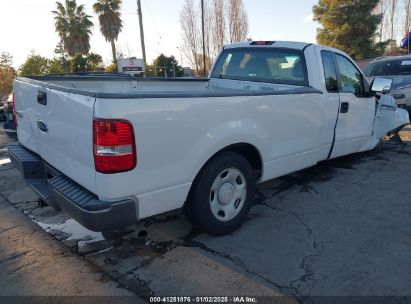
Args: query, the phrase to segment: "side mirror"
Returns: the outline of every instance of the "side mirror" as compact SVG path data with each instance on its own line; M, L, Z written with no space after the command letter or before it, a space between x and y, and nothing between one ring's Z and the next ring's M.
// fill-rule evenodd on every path
M390 92L392 86L393 80L389 78L376 77L374 80L371 87L371 91L378 93L387 94Z

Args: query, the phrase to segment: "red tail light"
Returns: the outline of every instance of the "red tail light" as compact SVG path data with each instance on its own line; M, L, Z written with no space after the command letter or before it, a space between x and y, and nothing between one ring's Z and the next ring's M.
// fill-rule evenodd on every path
M18 125L16 114L15 103L14 95L14 91L12 94L12 106L13 118L16 125L17 127Z
M94 155L95 165L96 171L101 173L110 174L129 171L135 168L137 161L136 151L133 128L130 122L121 120L93 119L93 133Z

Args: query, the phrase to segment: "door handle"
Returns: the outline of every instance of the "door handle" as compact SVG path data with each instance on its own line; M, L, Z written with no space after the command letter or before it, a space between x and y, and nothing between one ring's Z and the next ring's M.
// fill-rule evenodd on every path
M46 133L48 132L48 128L47 124L43 121L42 120L38 120L37 123L38 128L43 132Z
M348 113L349 109L349 103L347 102L342 102L341 104L340 113Z
M37 94L37 103L38 103L45 106L46 104L47 106L47 93L44 91L38 91Z

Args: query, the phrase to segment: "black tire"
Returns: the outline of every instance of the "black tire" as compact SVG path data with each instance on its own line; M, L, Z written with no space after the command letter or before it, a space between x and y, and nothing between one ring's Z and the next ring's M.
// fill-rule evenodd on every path
M244 221L252 205L255 189L255 180L250 163L242 156L236 153L230 152L223 152L210 160L202 169L196 178L190 191L188 199L184 207L184 213L189 222L193 225L196 230L214 235L222 235L227 234L239 228ZM230 168L238 170L244 178L246 185L243 187L246 188L245 201L243 200L241 209L237 215L230 220L226 221L219 220L213 213L211 209L211 196L213 184L219 176L225 170L230 170Z

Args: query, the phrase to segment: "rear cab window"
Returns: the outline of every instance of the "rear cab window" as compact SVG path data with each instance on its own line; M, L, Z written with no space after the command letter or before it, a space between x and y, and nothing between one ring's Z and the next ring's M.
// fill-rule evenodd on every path
M392 60L384 60L375 62L370 64L364 68L364 72L367 77L383 76L394 75L411 75L411 58L407 59L400 60L396 59Z
M303 52L298 50L277 48L263 48L259 49L255 47L249 48L237 48L224 50L220 56L216 65L211 75L212 78L217 78L249 81L308 86L308 81L306 64Z

